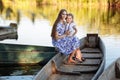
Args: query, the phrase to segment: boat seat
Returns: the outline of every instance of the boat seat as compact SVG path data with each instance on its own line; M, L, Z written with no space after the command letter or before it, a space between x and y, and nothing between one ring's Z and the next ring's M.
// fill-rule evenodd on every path
M55 73L63 74L70 75L81 75L81 72L70 71L62 70L59 68L58 67L56 64L56 63L53 59L52 61L52 69L53 67L52 72Z
M88 65L84 65L78 66L80 65L68 65L64 64L60 66L59 69L60 70L66 72L77 72L84 73L93 72L97 71L98 67L99 66Z
M120 58L116 61L115 66L115 72L116 78L120 79Z
M88 66L86 65L91 66L98 66L101 62L101 56L103 55L92 54L94 55L90 54L92 55L86 54L87 55L83 54L83 56L86 60L82 63L79 63L79 62L75 64L69 63L71 64L67 64L67 62L68 56L64 58L63 62L65 62L62 64L69 65L81 65Z
M84 48L80 51L83 53L100 53L101 51L97 48Z
M86 41L86 47L94 48L98 46L98 34L87 34Z

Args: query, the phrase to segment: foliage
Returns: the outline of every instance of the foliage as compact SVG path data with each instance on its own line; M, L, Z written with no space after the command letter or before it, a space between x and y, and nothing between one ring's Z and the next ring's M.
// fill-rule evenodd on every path
M98 29L102 30L101 34L104 34L105 31L106 33L106 30L110 30L108 31L107 32L113 31L115 31L119 33L120 31L119 27L120 25L119 23L120 19L119 15L120 13L119 9L116 8L116 7L112 9L111 7L109 8L107 4L107 0L30 0L2 0L2 2L4 6L4 10L2 11L2 15L4 16L6 15L6 11L10 6L11 10L12 8L11 19L14 19L18 21L22 13L23 14L29 18L34 22L34 18L37 19L45 19L49 21L50 22L50 26L52 26L57 16L59 11L63 8L67 9L67 11L73 13L75 18L76 19L74 19L78 26L87 26L88 31L90 31L94 29L94 31L97 31ZM118 1L119 0L108 0L110 3ZM112 25L116 25L115 27ZM19 11L19 15L18 13ZM110 27L110 29L108 28Z

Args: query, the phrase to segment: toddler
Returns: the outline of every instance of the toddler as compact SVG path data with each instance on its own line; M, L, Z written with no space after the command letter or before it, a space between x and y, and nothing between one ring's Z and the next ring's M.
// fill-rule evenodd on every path
M70 33L69 34L68 36L74 36L77 32L76 25L73 20L74 16L73 18L73 14L69 13L68 15L67 13L66 24L67 22L66 27L66 31Z

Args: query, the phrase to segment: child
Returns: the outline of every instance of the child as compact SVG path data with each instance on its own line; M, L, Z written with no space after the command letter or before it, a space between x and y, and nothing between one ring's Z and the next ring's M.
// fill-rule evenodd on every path
M77 30L75 26L76 26L73 20L74 16L73 18L73 14L69 13L68 15L67 13L66 23L67 21L66 28L66 32L67 30L69 32L69 36L74 36L77 32Z

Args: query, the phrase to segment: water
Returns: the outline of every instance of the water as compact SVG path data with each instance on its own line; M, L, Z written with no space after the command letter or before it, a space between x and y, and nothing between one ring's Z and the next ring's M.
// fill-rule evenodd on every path
M8 66L0 67L0 76L14 76L27 75L36 75L38 71L42 68L43 65L21 65L17 66Z
M7 24L11 22L9 21L13 21L17 23L18 23L18 40L8 40L0 41L0 43L19 44L39 45L42 46L52 46L51 41L50 32L51 34L52 25L54 22L60 9L63 8L65 8L70 12L74 14L75 19L74 19L77 25L78 33L77 32L77 37L81 38L85 36L88 33L98 33L99 35L102 39L105 45L106 49L106 64L105 68L106 68L114 61L120 56L120 35L120 17L119 10L117 9L107 8L107 6L99 7L88 7L70 8L67 6L45 6L39 6L35 7L35 10L31 10L28 8L27 7L23 9L14 9L14 14L16 14L15 16L11 16L11 19L9 19L5 18L6 13L4 12L1 14L0 19L0 24L5 25L9 25ZM10 14L13 15L13 13ZM11 8L12 10L12 7Z
M0 80L33 80L34 77L30 75L26 75L28 76L4 76L0 77Z
M113 36L105 36L107 37L103 37L103 41L104 41L106 48L106 68L114 61L119 57L120 57L120 53L119 55L120 49L120 36L117 37Z

